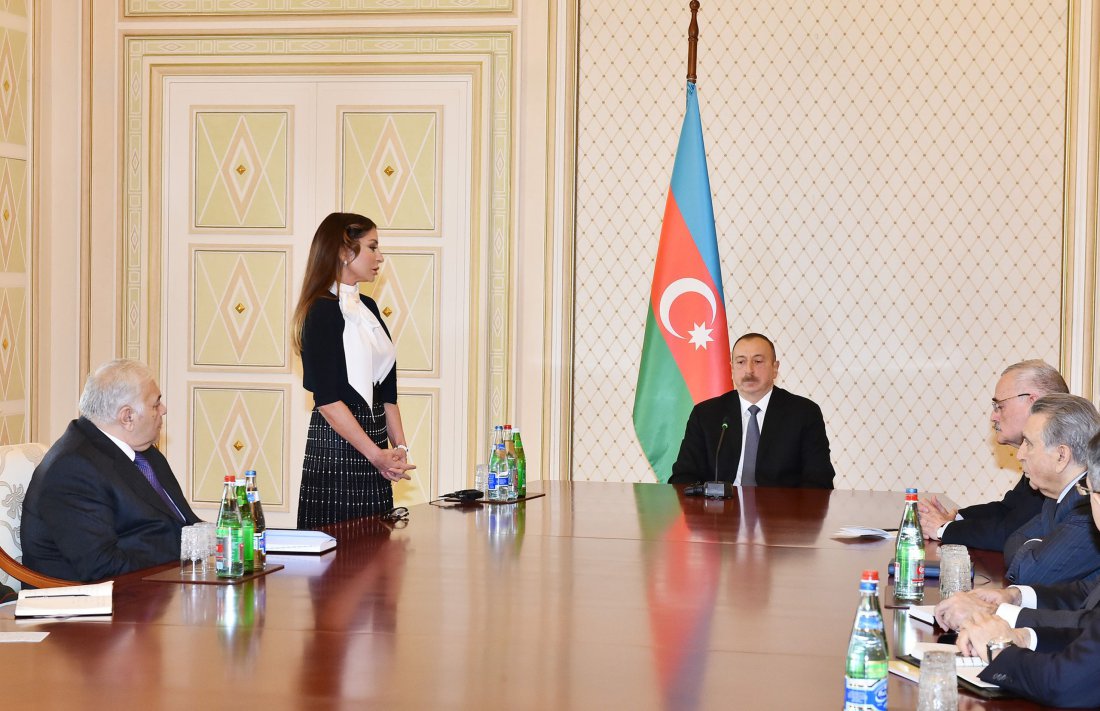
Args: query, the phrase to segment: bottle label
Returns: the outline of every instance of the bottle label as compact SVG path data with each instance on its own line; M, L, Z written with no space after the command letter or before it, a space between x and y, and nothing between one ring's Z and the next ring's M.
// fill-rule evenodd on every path
M874 611L860 611L856 625L859 629L866 629L880 631L884 631L884 624L881 615Z
M845 676L845 700L844 711L887 711L887 697L888 681L886 677L886 662L879 662L883 676L879 678L861 679ZM868 663L868 673L874 673L880 670L872 668L872 663Z
M494 471L490 470L488 474L487 485L487 489L491 491L496 489L498 485L497 475Z

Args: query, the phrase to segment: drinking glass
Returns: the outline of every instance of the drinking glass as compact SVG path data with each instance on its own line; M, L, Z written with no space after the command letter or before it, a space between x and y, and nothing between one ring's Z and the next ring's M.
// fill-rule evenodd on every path
M216 569L217 540L216 535L216 525L212 522L200 522L193 525L199 532L199 544L204 556L203 570L207 572L213 573Z
M194 525L181 528L181 549L180 553L181 573L187 575L201 574L203 567L204 553L199 530Z
M962 545L941 545L939 550L940 554L940 575L939 579L941 599L946 599L955 593L972 589L971 560L967 548Z
M958 711L958 695L955 654L945 651L927 651L922 655L918 693L917 711Z

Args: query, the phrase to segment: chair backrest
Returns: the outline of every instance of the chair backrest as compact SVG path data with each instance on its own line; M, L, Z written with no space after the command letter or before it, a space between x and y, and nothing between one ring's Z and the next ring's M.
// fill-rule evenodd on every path
M42 460L48 448L38 442L16 445L0 446L0 582L19 590L22 582L37 587L53 587L75 583L41 575L21 565L22 552L20 535L23 501L34 469Z

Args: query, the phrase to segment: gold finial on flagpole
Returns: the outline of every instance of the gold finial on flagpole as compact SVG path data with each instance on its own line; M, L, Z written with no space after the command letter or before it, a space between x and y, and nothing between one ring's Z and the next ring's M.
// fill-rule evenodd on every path
M689 25L688 42L688 68L687 81L692 84L696 84L696 66L697 48L699 32L697 19L697 15L700 5L699 0L692 0L689 4L691 12L691 20Z

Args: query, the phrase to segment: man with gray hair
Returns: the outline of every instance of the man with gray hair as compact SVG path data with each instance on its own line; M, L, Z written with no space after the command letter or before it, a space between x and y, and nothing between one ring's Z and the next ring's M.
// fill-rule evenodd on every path
M1100 536L1093 525L1089 500L1074 487L1087 473L1088 443L1100 428L1100 414L1092 403L1084 398L1066 394L1052 394L1035 401L1024 427L1022 440L1017 456L1028 475L1032 485L1046 497L1042 511L1007 538L1003 549L1008 582L1027 585L1042 584L1047 585L1092 577L1100 573Z
M1025 471L1014 487L1000 500L970 506L956 510L947 508L933 496L920 501L919 505L922 528L927 538L947 543L992 550L1001 550L1010 534L1039 513L1045 499L1028 481ZM1054 393L1068 393L1066 382L1055 368L1041 360L1033 359L1012 364L1005 369L995 386L990 419L998 443L1018 448L1022 440L1022 432L1032 404L1041 397Z
M24 564L35 571L58 578L77 581L99 580L178 559L182 527L198 521L166 459L153 445L158 438L166 408L151 369L137 361L119 359L105 363L89 376L79 402L80 418L71 422L34 472L24 500L21 533Z
M979 675L981 679L1043 704L1057 707L1090 708L1100 706L1100 686L1096 682L1096 670L1100 668L1100 612L1096 607L1095 595L1078 584L1045 588L1011 587L987 598L989 602L1000 606L995 610L975 610L964 619L950 621L951 627L960 626L958 645L963 654L982 657L991 663ZM1088 475L1078 485L1090 503L1094 527L1100 527L1100 434L1089 442ZM1015 617L1029 611L1018 607L1022 602L1025 606L1058 607L1068 603L1078 607L1079 614L1070 626L1054 625L1035 619L1023 623ZM995 639L1006 639L1011 643L992 659L988 659L988 643ZM944 622L944 609L957 595L937 605L937 618ZM1010 608L1010 616L1005 616L1005 607ZM1049 612L1067 612L1067 610L1045 610Z

